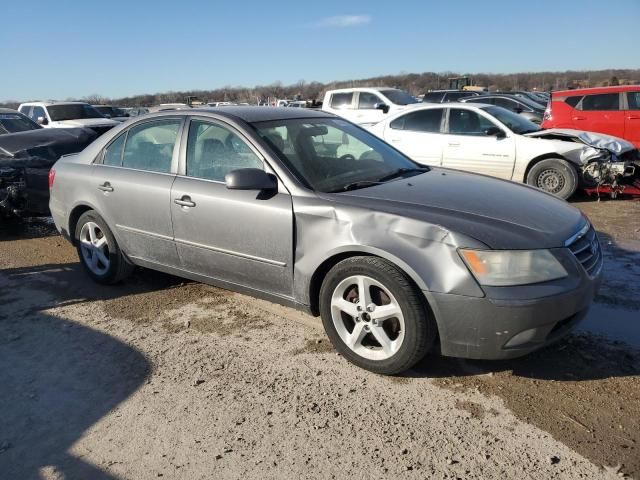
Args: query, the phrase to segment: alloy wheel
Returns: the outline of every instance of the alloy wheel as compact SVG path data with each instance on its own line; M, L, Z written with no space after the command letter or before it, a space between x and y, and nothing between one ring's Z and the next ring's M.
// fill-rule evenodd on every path
M331 300L331 314L334 326L342 341L355 353L370 360L385 360L396 354L402 345L405 332L405 323L400 305L388 288L378 281L365 275L355 275L342 280L334 290Z
M86 266L95 274L100 276L105 274L109 269L110 265L109 248L109 244L107 238L101 228L95 222L87 222L82 227L79 238L83 258Z

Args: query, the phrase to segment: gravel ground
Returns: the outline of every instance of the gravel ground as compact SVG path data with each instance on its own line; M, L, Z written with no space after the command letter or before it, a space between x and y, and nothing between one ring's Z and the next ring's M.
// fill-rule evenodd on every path
M431 356L403 377L382 377L358 369L333 352L317 319L270 303L143 269L122 285L106 288L92 284L79 268L74 250L43 221L19 226L0 225L0 467L0 479L293 478L599 478L640 477L640 355L628 346L584 333L523 359L507 362L472 362ZM599 303L637 311L640 273L639 202L583 202L576 203L590 216L604 240L607 259L606 280Z

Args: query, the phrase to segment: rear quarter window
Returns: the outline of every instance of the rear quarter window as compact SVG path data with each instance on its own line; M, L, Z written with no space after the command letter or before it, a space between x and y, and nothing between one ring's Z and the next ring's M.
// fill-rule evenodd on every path
M565 98L564 102L573 108L575 108L583 97L584 96L571 96L566 98Z
M627 94L628 104L628 108L631 110L640 110L640 91L637 91L633 92L628 92Z
M353 93L336 93L332 94L330 104L332 108L343 109L350 108L352 107Z

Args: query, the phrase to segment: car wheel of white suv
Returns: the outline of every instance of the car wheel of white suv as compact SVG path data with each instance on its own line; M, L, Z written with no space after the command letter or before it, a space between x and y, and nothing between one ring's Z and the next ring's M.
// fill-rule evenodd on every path
M111 231L104 220L94 211L87 211L81 215L76 225L75 238L76 246L81 264L90 277L97 282L105 284L114 284L129 276L135 267L127 261L119 247Z
M335 348L352 363L376 373L392 375L408 369L421 360L433 344L436 334L435 322L427 310L424 297L403 272L386 260L375 257L351 257L336 264L328 273L323 282L320 293L320 311L325 330Z

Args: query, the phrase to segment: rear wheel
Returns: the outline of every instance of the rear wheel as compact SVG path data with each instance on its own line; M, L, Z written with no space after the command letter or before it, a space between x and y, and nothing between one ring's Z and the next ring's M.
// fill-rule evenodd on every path
M352 257L337 264L327 273L320 292L320 311L325 330L335 348L352 363L376 373L392 375L399 373L411 367L421 360L433 344L436 332L435 323L428 311L422 294L405 274L389 262L376 257Z
M88 211L81 215L76 226L75 237L78 254L84 270L97 282L105 284L115 284L130 275L134 267L126 260L106 222L94 211Z
M535 164L527 174L526 183L566 200L576 191L578 184L578 175L574 167L565 160L557 158L552 158L543 160Z

